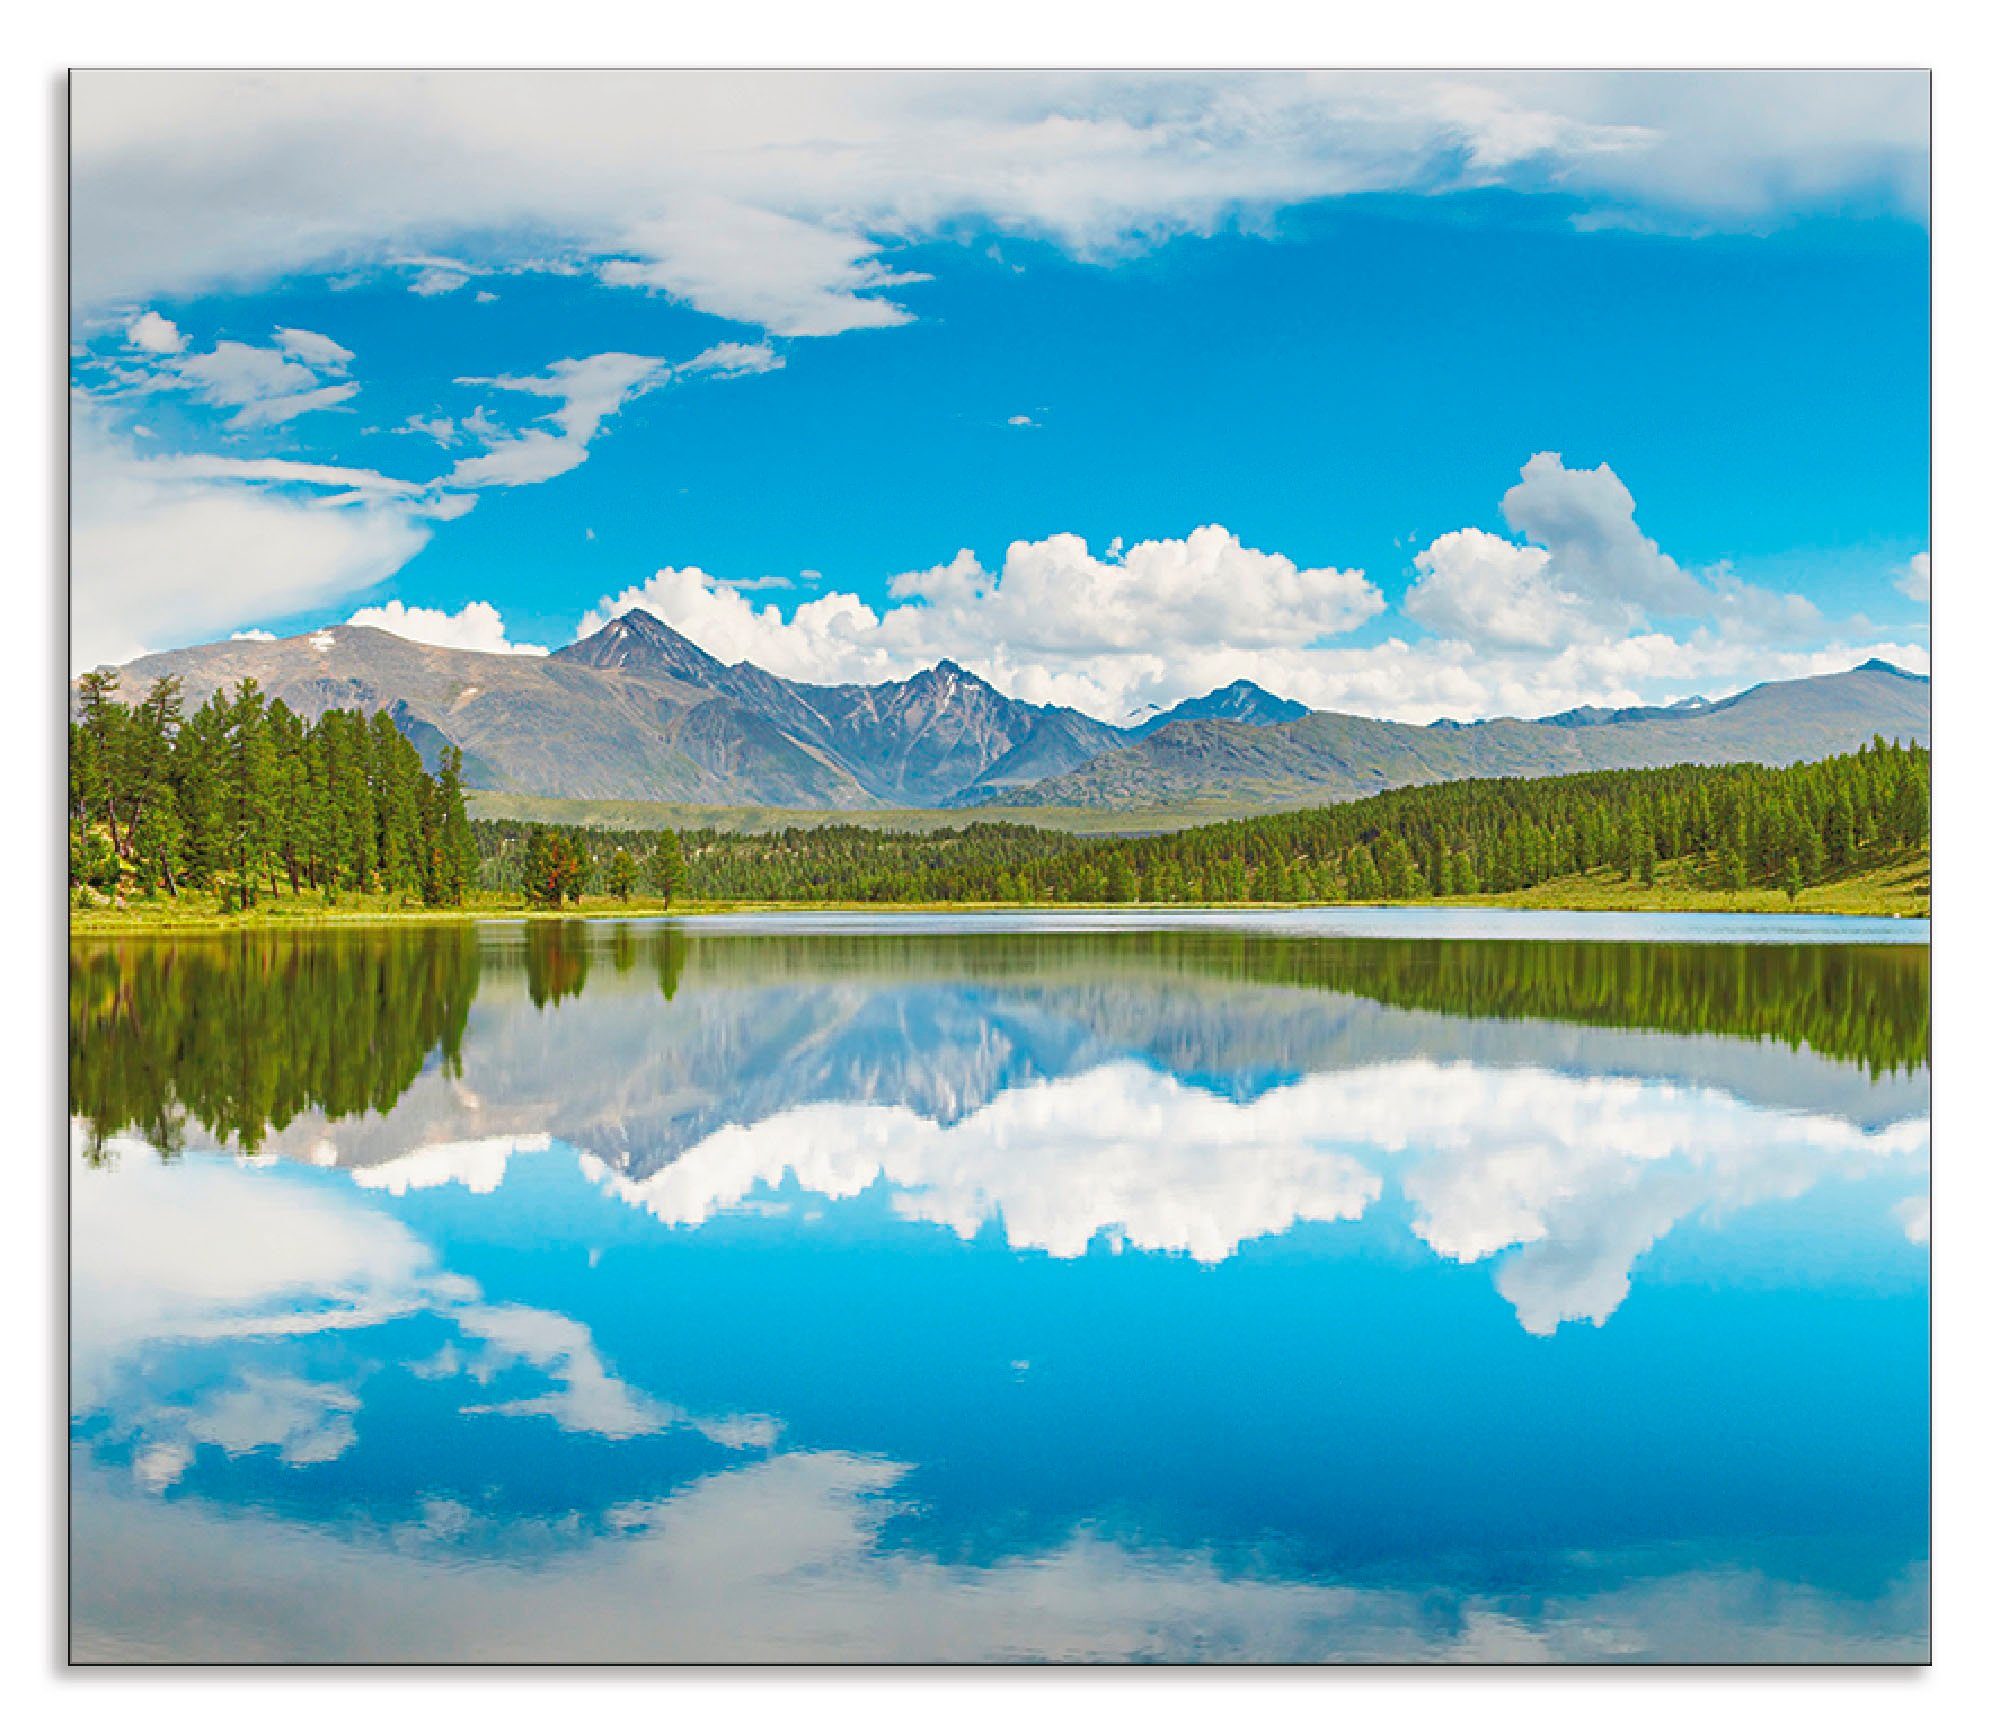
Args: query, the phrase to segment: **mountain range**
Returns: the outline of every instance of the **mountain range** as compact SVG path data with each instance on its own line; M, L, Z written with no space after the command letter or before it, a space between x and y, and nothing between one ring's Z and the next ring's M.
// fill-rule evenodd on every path
M468 786L517 794L807 808L1062 806L1125 810L1211 800L1272 807L1350 799L1402 785L1460 778L1736 761L1787 763L1851 749L1876 735L1929 744L1930 681L1883 663L1664 707L1582 708L1542 719L1413 725L1313 710L1242 680L1118 728L1068 708L1014 700L950 660L891 683L822 685L783 679L747 662L725 664L649 613L635 609L544 658L421 645L374 628L340 625L286 639L239 639L142 657L121 669L123 696L135 700L156 677L178 675L190 705L248 678L309 719L330 708L385 709L429 760L448 742L464 751Z

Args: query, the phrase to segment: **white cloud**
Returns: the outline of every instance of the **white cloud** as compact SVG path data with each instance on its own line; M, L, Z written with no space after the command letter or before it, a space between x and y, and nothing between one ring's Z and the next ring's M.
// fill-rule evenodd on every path
M516 434L493 437L486 452L459 460L447 480L454 487L519 486L547 481L581 465L604 422L628 402L663 383L672 372L662 359L611 352L555 362L538 375L459 379L461 385L480 386L557 400L557 406L543 418L555 424L555 432L538 426ZM474 429L471 417L461 425Z
M430 266L422 269L412 278L409 287L412 294L427 298L451 294L463 288L470 279L464 274L440 267Z
M174 322L155 311L146 310L126 327L127 340L135 347L153 354L169 355L179 353L185 345L185 338Z
M1028 428L1036 427L1040 425L1035 419L1026 414L1018 413L1007 417L1007 425L1011 427Z
M221 636L249 619L313 608L366 590L400 569L428 540L425 508L414 485L366 472L271 459L239 460L195 456L145 461L108 430L87 403L76 410L72 448L72 668L128 659L149 649ZM331 498L298 490L344 488Z
M249 628L230 632L230 640L235 641L275 642L276 634L268 630L260 628Z
M1128 1060L1006 1091L956 1123L942 1125L900 1105L812 1104L714 1132L644 1179L628 1179L587 1154L582 1170L609 1193L673 1226L696 1226L790 1179L816 1196L846 1200L882 1183L898 1216L943 1225L965 1240L998 1223L1011 1245L1073 1259L1099 1240L1219 1263L1250 1241L1308 1222L1355 1220L1378 1204L1384 1168L1398 1166L1414 1234L1436 1254L1462 1264L1495 1260L1495 1285L1529 1333L1547 1335L1567 1320L1603 1324L1626 1296L1634 1261L1685 1217L1795 1196L1830 1178L1922 1172L1929 1150L1929 1121L1918 1118L1867 1131L1837 1117L1754 1107L1720 1090L1617 1077L1577 1077L1535 1068L1408 1060L1313 1075L1239 1103Z
M466 602L455 614L439 609L407 606L397 599L361 608L348 618L348 625L377 628L415 642L479 652L536 656L549 654L545 646L509 642L502 616L493 604L483 601Z
M889 586L896 603L881 614L853 594L829 593L801 603L787 619L775 606L753 607L730 585L696 568L667 568L615 597L606 597L578 623L581 637L632 606L646 608L726 660L751 659L777 673L817 680L893 678L943 658L957 658L1033 699L1069 695L1093 709L1104 702L1105 672L1140 662L1164 675L1167 661L1196 648L1249 654L1273 645L1304 644L1352 629L1382 608L1381 596L1358 570L1301 567L1287 557L1248 548L1221 526L1206 526L1181 539L1140 541L1117 558L1097 558L1079 536L1064 534L1010 545L999 573L988 573L968 550L943 566L896 577Z
M122 1369L160 1342L238 1341L357 1329L448 1301L466 1285L437 1271L430 1250L400 1223L267 1173L251 1174L222 1162L168 1168L137 1139L115 1140L116 1169L94 1170L73 1159L70 1207L76 1244L70 1329L73 1400L81 1410L105 1402ZM73 1158L82 1135L72 1127Z
M1896 580L1896 588L1911 599L1927 603L1931 601L1931 554L1927 551L1913 556Z
M417 289L456 290L471 271L559 259L785 335L815 335L905 322L893 248L976 222L1003 234L1040 236L1083 258L1111 258L1180 234L1208 234L1294 203L1366 192L1493 186L1562 194L1601 218L1675 224L1766 223L1794 211L1865 202L1920 216L1928 193L1928 91L1922 73L1379 73L1083 74L110 72L79 74L72 100L74 282L86 306L371 259L418 268ZM474 252L469 237L528 237Z
M747 344L738 342L723 342L711 346L686 362L678 364L673 371L678 375L712 373L724 378L780 370L786 366L785 359L766 343Z
M95 1468L80 1469L73 1499L72 1590L78 1659L652 1662L1119 1662L1176 1660L1336 1662L1921 1660L1927 1653L1929 1579L1920 1562L1853 1593L1729 1561L1692 1571L1660 1554L1601 1553L1561 1588L1535 1595L1404 1576L1389 1584L1234 1565L1213 1551L1079 1526L1033 1547L992 1557L940 1559L889 1527L918 1495L910 1464L836 1449L797 1450L699 1478L667 1495L623 1503L602 1526L514 1518L495 1537L507 1560L475 1571L415 1523L378 1545L247 1507L140 1498ZM441 1501L427 1516L448 1531L465 1507ZM203 1593L162 1598L161 1582L199 1583Z
M223 339L207 352L184 355L172 365L175 375L208 403L226 406L243 405L311 389L320 382L313 370L274 347L266 348Z
M1931 1201L1927 1191L1902 1199L1892 1208L1892 1217L1911 1244L1928 1245L1931 1237Z
M1639 644L1663 624L1700 621L1704 633L1723 644L1800 644L1826 636L1827 624L1810 600L1748 584L1723 565L1698 578L1684 570L1639 528L1632 494L1607 463L1590 469L1567 469L1558 454L1544 452L1533 455L1501 502L1503 516L1523 540L1515 541L1472 527L1439 535L1413 558L1417 576L1400 605L1407 616L1441 636L1492 653Z
M280 1461L292 1467L334 1461L357 1439L353 1416L361 1407L360 1397L344 1386L248 1369L232 1384L205 1394L184 1416L185 1437L191 1444L212 1443L232 1457L275 1447Z
M460 1330L480 1344L466 1370L483 1383L509 1367L527 1364L547 1376L548 1389L536 1396L465 1405L464 1413L547 1417L566 1432L623 1440L688 1426L734 1448L769 1447L777 1437L777 1425L764 1417L697 1417L638 1390L610 1372L596 1348L589 1328L561 1314L514 1303L463 1307L455 1317Z
M416 496L424 491L422 485L362 469L277 458L237 458L213 454L193 453L137 460L149 475L178 480L227 480L300 484L341 488L352 492L393 496Z
M1502 498L1501 508L1508 525L1529 542L1545 548L1562 581L1588 604L1629 610L1624 625L1644 616L1699 614L1711 598L1637 526L1634 497L1606 463L1585 471L1565 467L1559 454L1543 451L1532 456L1522 469L1521 478Z
M1220 525L1181 538L1114 544L1101 558L1071 533L1011 544L997 574L966 550L943 565L893 578L890 606L880 611L851 592L825 591L786 613L776 604L752 605L737 584L694 567L670 568L601 601L578 622L581 637L632 606L649 610L725 661L748 660L787 677L823 682L900 679L940 659L953 659L1010 694L1031 701L1070 704L1110 722L1244 678L1311 705L1426 724L1440 717L1539 716L1585 703L1640 704L1775 679L1841 671L1875 655L1920 673L1930 665L1923 646L1876 639L1798 644L1805 632L1786 598L1739 583L1726 573L1696 587L1713 616L1684 638L1652 629L1621 633L1598 620L1597 606L1557 577L1552 552L1474 529L1448 533L1417 556L1419 577L1404 608L1442 636L1346 647L1334 641L1381 610L1382 596L1359 570L1305 567L1283 555L1249 548ZM1532 520L1572 551L1587 538L1544 500ZM1620 531L1615 517L1592 572L1623 548L1645 563L1650 544ZM1750 622L1759 611L1786 626L1782 635ZM1596 472L1582 472L1586 494L1605 492Z
M337 371L353 360L353 353L325 335L298 328L278 328L274 334L279 347L287 353L314 367Z
M1308 1094L1280 1088L1247 1105L1209 1094L1136 1062L1120 1062L1076 1077L1010 1089L954 1125L940 1126L905 1107L838 1104L809 1105L715 1132L645 1180L626 1180L592 1156L581 1157L585 1173L614 1195L674 1226L695 1225L792 1175L806 1191L831 1199L851 1198L886 1179L898 1216L941 1224L966 1240L998 1221L1012 1246L1079 1258L1100 1235L1141 1250L1185 1252L1206 1263L1223 1261L1249 1241L1309 1221L1357 1220L1380 1194L1381 1181L1309 1116Z
M546 1134L459 1140L426 1145L389 1160L354 1172L353 1181L366 1189L385 1191L395 1196L450 1184L461 1185L475 1195L494 1193L504 1179L511 1156L546 1150L550 1140ZM369 624L373 622L351 620L349 624Z
M294 328L278 328L269 347L222 339L210 351L189 353L178 329L149 312L127 329L135 343L157 359L147 369L109 369L99 388L100 401L127 394L183 388L208 405L235 410L226 425L234 432L279 425L311 412L331 408L352 398L361 388L342 377L353 354L321 334Z
M226 424L230 429L240 430L279 425L304 414L334 407L352 398L361 389L354 381L327 385L280 397L245 404Z
M1445 533L1416 555L1414 563L1419 576L1403 601L1403 612L1443 636L1496 647L1547 649L1568 635L1576 601L1550 576L1550 556L1545 549L1524 546L1479 529L1469 528Z
M672 212L627 223L615 241L618 254L602 264L599 274L607 284L652 289L724 318L763 327L781 336L808 337L906 323L912 315L876 292L921 278L891 271L876 258L877 242L842 221L811 220L721 197L695 194L677 202Z
M467 1405L467 1412L546 1416L565 1429L619 1439L686 1426L733 1449L771 1447L778 1424L760 1415L701 1415L658 1400L615 1377L583 1324L544 1309L486 1302L474 1282L439 1267L430 1248L393 1217L275 1173L209 1159L169 1171L136 1140L113 1140L117 1171L89 1169L77 1156L82 1128L72 1126L72 1212L91 1243L76 1254L71 1326L73 1400L141 1441L140 1481L153 1492L173 1482L192 1459L192 1445L210 1442L233 1455L275 1446L282 1461L294 1465L331 1460L351 1443L358 1400L342 1386L308 1381L259 1363L258 1349L300 1337L359 1330L423 1311L445 1320L456 1332L450 1366L481 1386L510 1369L529 1367L545 1376L542 1393L500 1403ZM126 1379L162 1343L228 1345L228 1380L185 1406L162 1407ZM479 1187L496 1152L461 1149L429 1171L409 1166L370 1183L392 1192L453 1179ZM485 1141L523 1151L547 1146L546 1137ZM239 1236L220 1248L206 1244L207 1234Z

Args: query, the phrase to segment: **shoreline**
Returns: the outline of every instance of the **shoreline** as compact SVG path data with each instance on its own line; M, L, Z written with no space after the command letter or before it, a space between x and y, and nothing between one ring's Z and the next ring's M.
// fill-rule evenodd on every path
M1540 897L1523 892L1457 898L1333 903L1239 902L1213 904L1121 902L1018 902L691 900L668 906L595 897L559 910L500 902L449 908L296 908L289 898L242 914L129 905L123 909L68 910L70 940L140 935L194 935L256 931L321 930L438 923L620 921L771 915L965 914L982 916L1047 913L1226 916L1237 913L1312 915L1405 911L1450 913L1616 915L1702 914L1777 919L1822 916L1929 922L1931 915L1929 896L1893 899L1903 907L1883 907L1884 899L1842 894L1843 886L1808 887L1794 903L1780 891L1674 892L1624 897Z

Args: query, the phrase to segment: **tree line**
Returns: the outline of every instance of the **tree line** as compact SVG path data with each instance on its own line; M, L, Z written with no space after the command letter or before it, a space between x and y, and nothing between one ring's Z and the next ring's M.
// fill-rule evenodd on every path
M531 901L557 904L592 891L628 898L638 873L666 855L674 865L667 898L801 902L1343 903L1442 898L1530 889L1554 879L1604 870L1650 886L1664 863L1676 863L1683 882L1715 889L1779 888L1790 894L1846 876L1870 860L1929 845L1929 749L1878 739L1856 752L1792 766L1683 766L1538 778L1471 779L1400 789L1338 806L1257 816L1144 838L1084 838L1014 823L978 820L920 835L841 825L747 834L698 829L679 834L474 820L482 886L526 890Z
M216 893L226 909L247 908L262 895L316 893L332 903L344 892L400 895L432 906L460 905L473 881L479 859L465 808L460 750L443 747L434 776L386 711L328 710L311 724L247 679L230 694L219 689L187 715L179 677L159 679L136 705L119 699L115 672L84 674L69 731L69 885L104 895Z

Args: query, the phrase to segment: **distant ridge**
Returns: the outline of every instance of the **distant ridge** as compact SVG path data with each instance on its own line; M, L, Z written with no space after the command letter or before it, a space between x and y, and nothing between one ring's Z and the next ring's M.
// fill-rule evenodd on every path
M1721 700L1619 709L1585 707L1535 721L1508 719L1421 727L1322 711L1257 729L1218 719L1170 722L1073 770L1000 798L1010 804L1135 810L1221 800L1275 807L1354 799L1393 787L1479 776L1535 776L1596 769L1646 768L1678 763L1790 763L1855 749L1877 735L1927 745L1930 739L1929 680L1875 659L1845 673L1763 684Z
M180 676L190 706L249 677L308 719L334 707L386 710L429 760L450 743L465 752L468 785L516 794L807 809L956 806L1002 818L1011 806L1075 806L1114 810L1209 802L1269 808L1346 799L1395 786L1469 776L1529 775L1686 762L1790 762L1852 749L1876 734L1929 743L1929 680L1875 659L1843 674L1761 685L1729 697L1657 707L1582 707L1535 721L1509 719L1420 727L1309 709L1242 679L1119 729L1069 708L1016 701L949 659L899 681L823 685L781 678L749 662L726 664L650 612L634 608L548 657L501 655L418 644L373 628L339 625L280 640L234 640L142 657L120 671L130 697L164 674Z
M1159 711L1132 727L1131 733L1141 738L1172 722L1205 719L1229 720L1264 727L1310 714L1309 707L1294 700L1280 698L1248 680L1238 680L1202 696L1184 700L1167 710Z

